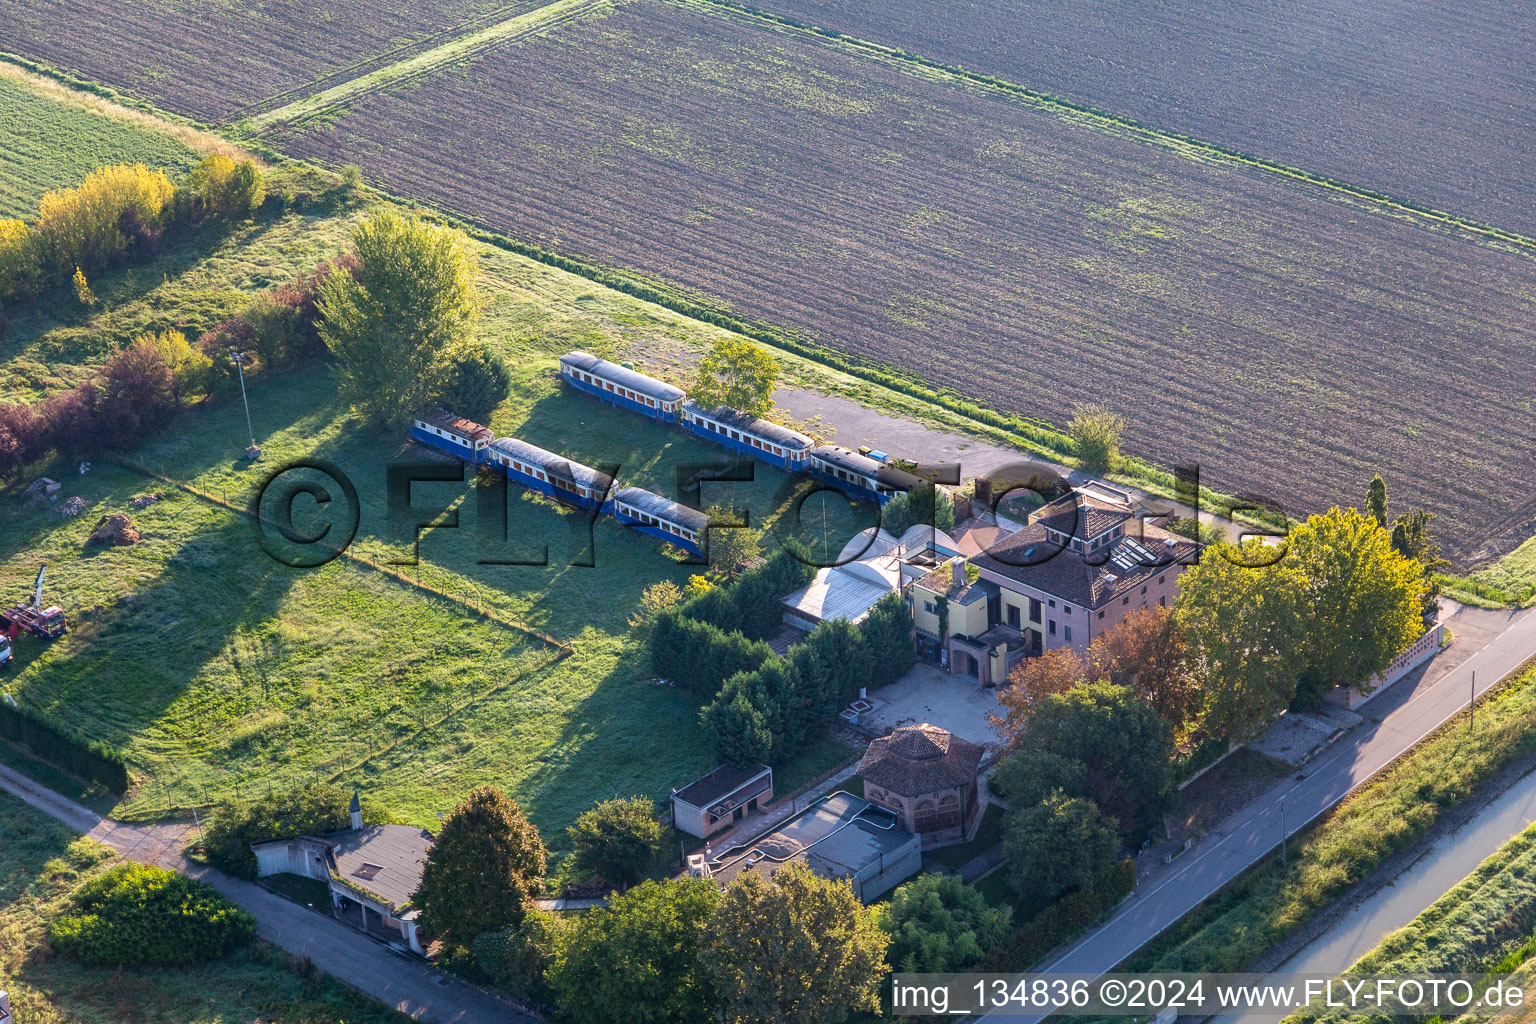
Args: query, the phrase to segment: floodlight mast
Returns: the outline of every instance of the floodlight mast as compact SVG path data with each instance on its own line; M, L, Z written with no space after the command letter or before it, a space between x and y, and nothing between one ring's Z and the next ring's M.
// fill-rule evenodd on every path
M254 439L254 434L243 376L243 369L244 353L237 349L232 351L232 359L237 367L242 391L242 400L247 420L251 448L256 448L256 443Z

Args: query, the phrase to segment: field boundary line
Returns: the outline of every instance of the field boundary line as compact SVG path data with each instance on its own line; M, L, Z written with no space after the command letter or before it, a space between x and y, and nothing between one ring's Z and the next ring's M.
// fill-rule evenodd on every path
M725 12L816 38L900 65L911 73L918 69L1020 99L1065 121L1082 123L1184 155L1193 160L1219 160L1311 186L1368 205L1382 213L1401 219L1426 221L1440 228L1473 235L1480 244L1501 243L1498 247L1536 258L1536 238L1432 207L1382 191L1355 184L1195 137L1145 124L1134 119L997 77L970 71L917 54L754 8L731 0L659 0L674 6L711 13Z
M439 30L414 41L401 44L380 52L363 56L342 67L319 78L229 110L218 120L220 125L232 125L268 110L289 104L330 88L332 84L346 82L442 45L439 40L464 38L506 20L510 12L527 7L522 3L508 3L488 13ZM521 13L532 13L524 8Z
M574 645L505 615L484 604L463 598L423 580L419 575L415 578L393 567L349 550L332 548L338 555L352 563L369 568L407 587L448 601L464 611L535 639L561 652L556 661L575 653ZM99 459L174 487L208 503L259 522L270 522L248 507L234 504L221 496L159 473L140 461L122 455L105 455Z
M494 47L518 41L534 34L611 8L613 0L554 0L554 2L451 41L251 118L241 123L258 134L306 120L342 103L436 72Z

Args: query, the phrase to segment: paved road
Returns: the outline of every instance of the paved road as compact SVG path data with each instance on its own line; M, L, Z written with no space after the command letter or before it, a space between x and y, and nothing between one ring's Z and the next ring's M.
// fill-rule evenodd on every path
M1330 808L1455 714L1465 715L1475 672L1477 693L1485 692L1536 652L1536 612L1509 613L1507 626L1476 652L1429 685L1420 685L1407 700L1376 721L1363 722L1305 768L1300 782L1292 775L1252 804L1235 814L1166 869L1145 880L1109 921L1039 968L1040 972L1095 974L1109 971L1280 844L1282 812L1286 836L1294 833ZM1040 1019L1038 1015L990 1014L987 1021L1029 1024Z
M0 787L62 822L134 860L170 868L207 882L258 918L258 936L294 954L307 956L319 969L415 1019L450 1024L537 1024L537 1019L517 1011L479 991L447 978L418 960L404 956L330 918L293 903L253 883L235 879L206 866L189 863L180 855L192 826L182 824L135 826L106 819L0 764Z

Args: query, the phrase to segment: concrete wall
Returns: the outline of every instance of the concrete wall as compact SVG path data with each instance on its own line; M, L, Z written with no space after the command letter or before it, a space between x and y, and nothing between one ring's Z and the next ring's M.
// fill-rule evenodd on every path
M290 873L321 880L329 880L329 871L324 859L323 853L315 843L297 839L282 843L266 844L254 850L257 861L258 878L280 873Z

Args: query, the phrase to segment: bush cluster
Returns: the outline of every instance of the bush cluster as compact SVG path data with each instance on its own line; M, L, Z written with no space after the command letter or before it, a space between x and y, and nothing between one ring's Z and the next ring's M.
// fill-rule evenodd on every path
M906 672L916 659L912 626L904 601L894 593L880 600L860 626L840 619L823 623L784 657L768 657L757 668L738 672L726 679L714 701L701 712L701 721L714 740L718 755L731 764L782 763L818 735L860 688L892 682Z
M250 161L237 162L216 154L198 164L179 188L164 173L139 164L104 167L93 172L77 187L48 193L41 201L37 218L31 225L19 220L0 221L0 305L35 296L50 288L72 282L82 303L90 293L86 275L121 264L153 259L168 234L184 233L204 221L239 219L259 206L264 196L261 171Z
M340 787L324 784L315 785L280 793L264 801L221 800L211 811L204 830L203 845L209 861L229 874L245 878L256 878L257 864L250 843L299 835L320 835L348 828L350 795Z
M88 740L28 709L0 702L0 736L24 746L39 756L82 777L89 779L120 795L126 792L130 782L126 763L121 753L98 740Z
M125 862L86 884L78 893L74 910L52 921L49 941L58 952L94 965L188 965L225 956L236 947L254 939L256 923L252 915L230 903L211 886L158 867Z

